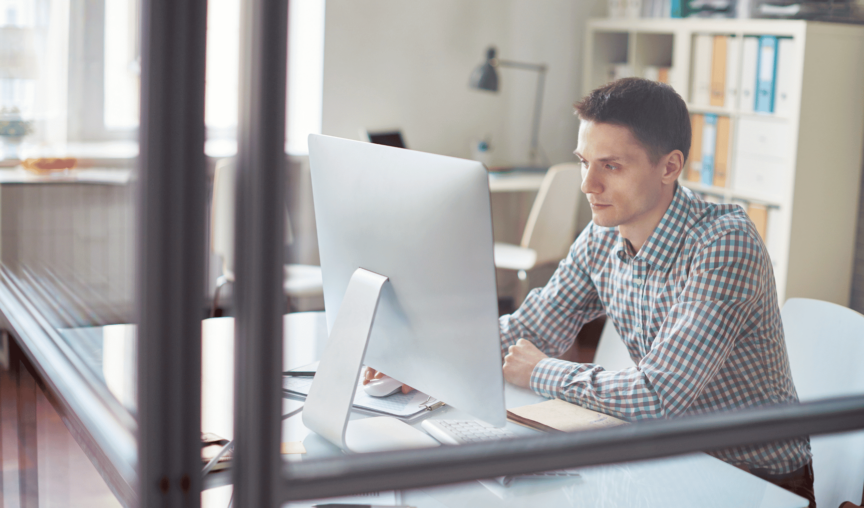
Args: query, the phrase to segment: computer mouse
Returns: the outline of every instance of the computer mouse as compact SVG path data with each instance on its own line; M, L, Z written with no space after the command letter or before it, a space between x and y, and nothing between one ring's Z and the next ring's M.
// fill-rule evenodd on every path
M384 376L380 378L371 380L369 383L364 386L364 391L369 395L375 397L385 397L395 393L401 390L402 383L388 376Z

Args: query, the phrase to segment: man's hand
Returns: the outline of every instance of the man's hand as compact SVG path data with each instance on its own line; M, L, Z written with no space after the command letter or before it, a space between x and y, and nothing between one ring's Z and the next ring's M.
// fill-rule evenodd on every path
M363 379L362 383L364 386L374 379L378 379L386 375L375 370L370 367L366 367L364 372ZM413 388L403 383L401 390L403 394L407 394L411 392Z
M528 388L530 384L530 380L533 370L537 364L548 356L538 349L534 344L527 340L523 339L519 339L516 344L508 348L508 354L504 357L503 373L506 381L517 386Z

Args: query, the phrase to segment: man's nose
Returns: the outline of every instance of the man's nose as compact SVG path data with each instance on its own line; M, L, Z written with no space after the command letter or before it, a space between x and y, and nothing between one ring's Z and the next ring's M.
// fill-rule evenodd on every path
M592 164L587 169L583 169L582 178L581 191L586 194L597 194L602 192L602 185L598 177L597 171Z

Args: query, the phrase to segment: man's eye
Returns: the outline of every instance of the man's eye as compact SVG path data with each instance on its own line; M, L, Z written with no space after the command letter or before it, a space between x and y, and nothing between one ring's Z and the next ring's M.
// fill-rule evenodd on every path
M587 161L583 159L581 160L580 161L581 165L585 167L588 167L588 161Z
M618 168L618 167L607 163L605 167L610 170L617 170Z

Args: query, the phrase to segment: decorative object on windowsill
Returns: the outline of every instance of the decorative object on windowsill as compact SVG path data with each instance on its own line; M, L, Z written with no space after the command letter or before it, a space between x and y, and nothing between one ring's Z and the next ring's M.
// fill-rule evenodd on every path
M475 89L493 92L498 92L499 88L498 67L507 67L538 72L538 78L535 97L529 156L529 166L536 167L541 165L539 158L540 153L539 142L539 132L546 72L547 68L545 64L536 64L497 59L495 47L488 47L485 62L476 68L470 76L470 86ZM548 166L548 161L543 160L543 165Z
M42 175L57 172L65 172L73 169L77 166L78 162L77 158L69 157L64 158L48 157L43 157L39 158L28 158L22 161L21 166L34 173Z
M8 159L13 159L18 158L18 152L21 143L26 136L32 133L33 129L32 122L23 120L17 108L0 110L0 136L3 142L3 158Z

